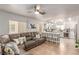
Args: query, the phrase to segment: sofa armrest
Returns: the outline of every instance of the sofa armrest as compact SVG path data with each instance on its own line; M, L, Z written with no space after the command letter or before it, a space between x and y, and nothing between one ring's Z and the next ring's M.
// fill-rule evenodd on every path
M2 51L1 46L1 42L0 44L0 56L2 53L1 49Z

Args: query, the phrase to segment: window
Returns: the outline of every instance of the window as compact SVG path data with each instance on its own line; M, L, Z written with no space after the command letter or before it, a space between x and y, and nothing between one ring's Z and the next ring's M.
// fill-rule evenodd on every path
M9 23L9 33L17 33L18 31L18 23L19 22L10 20Z
M25 22L21 22L10 20L9 21L9 33L15 33L26 32L26 23Z

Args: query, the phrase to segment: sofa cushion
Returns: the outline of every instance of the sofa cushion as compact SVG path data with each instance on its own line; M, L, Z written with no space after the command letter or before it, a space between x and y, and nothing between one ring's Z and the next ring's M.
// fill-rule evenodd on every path
M2 35L2 39L3 38L9 39L9 36L7 35Z
M20 36L23 37L25 36L26 37L30 36L27 34L29 33L21 33Z
M19 43L20 45L24 43L23 38L21 37L19 38L17 39L19 39Z
M0 35L0 42L2 43L6 43L10 41L10 40L8 35Z
M19 37L19 43L22 44L25 42L26 42L26 37Z
M26 37L26 41L29 41L34 39L31 37Z
M33 42L34 43L36 42L32 40L32 41L27 42L26 41L25 46L28 46L32 44L33 46Z
M9 34L10 40L16 39L20 37L20 36L19 32L18 34Z
M18 46L20 44L19 39L18 37L17 39L13 39L13 40Z
M40 35L38 34L37 33L36 38L40 38Z

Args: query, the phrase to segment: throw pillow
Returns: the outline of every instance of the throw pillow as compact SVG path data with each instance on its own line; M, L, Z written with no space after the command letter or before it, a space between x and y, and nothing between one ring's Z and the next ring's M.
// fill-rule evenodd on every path
M25 43L27 41L25 35L23 38Z
M19 42L20 44L19 39L13 39L13 40L18 46Z
M36 38L40 38L40 35L38 34L37 33Z
M23 44L24 40L23 42L23 37L19 37L18 40L19 38L19 43L22 44Z
M26 42L26 37L19 37L19 40L20 44L24 44L22 43Z

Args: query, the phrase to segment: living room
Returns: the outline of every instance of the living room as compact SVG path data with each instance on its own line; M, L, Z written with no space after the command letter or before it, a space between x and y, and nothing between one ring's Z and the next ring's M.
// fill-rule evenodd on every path
M78 17L79 13L78 11L79 9L79 5L77 4L78 5L70 4L72 5L66 4L68 5L64 4L63 5L61 4L1 4L0 7L0 28L1 26L0 31L0 54L3 55L78 55L79 53L78 54L79 49L77 48L79 48L79 44L78 41L79 43L78 37L79 39L79 34L78 32L79 30L78 26L79 28L79 15Z

